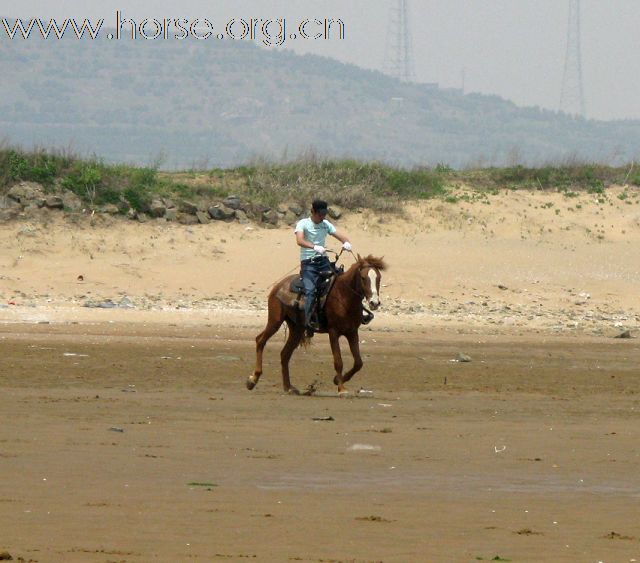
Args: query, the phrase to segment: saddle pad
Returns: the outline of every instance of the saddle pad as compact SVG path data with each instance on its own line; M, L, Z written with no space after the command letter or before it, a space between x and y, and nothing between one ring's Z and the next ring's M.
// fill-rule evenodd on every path
M291 292L296 294L300 294L304 292L304 286L301 278L299 276L298 278L294 278L290 284L289 288Z

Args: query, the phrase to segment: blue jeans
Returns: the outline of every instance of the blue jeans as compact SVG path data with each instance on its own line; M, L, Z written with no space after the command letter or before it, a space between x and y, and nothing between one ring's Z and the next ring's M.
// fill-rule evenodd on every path
M305 325L307 325L311 317L313 304L315 300L316 288L317 282L321 272L326 271L331 269L331 265L329 260L326 255L314 260L305 260L301 262L301 275L304 288L305 303L304 307L305 319Z

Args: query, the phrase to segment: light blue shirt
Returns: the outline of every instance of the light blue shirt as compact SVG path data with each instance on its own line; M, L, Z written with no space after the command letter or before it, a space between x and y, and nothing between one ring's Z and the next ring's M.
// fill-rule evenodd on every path
M334 234L337 230L329 221L325 219L321 222L317 224L309 217L308 218L302 219L296 224L295 233L302 232L304 233L304 239L309 242L324 247L327 234ZM313 249L300 247L300 257L301 261L307 259L312 258L318 254Z

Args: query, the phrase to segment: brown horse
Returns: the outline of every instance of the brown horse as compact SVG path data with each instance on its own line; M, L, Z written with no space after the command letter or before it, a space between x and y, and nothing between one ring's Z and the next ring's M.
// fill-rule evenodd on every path
M344 273L337 277L325 302L326 330L320 331L328 333L334 360L335 375L334 382L338 387L338 393L346 393L345 384L361 369L363 364L360 353L358 331L363 319L363 299L373 311L380 306L379 296L381 277L381 271L387 267L383 260L370 255L364 258L358 255L357 261ZM297 302L296 297L289 289L290 284L297 274L283 279L274 286L268 297L268 319L266 328L256 338L256 349L257 355L255 372L246 381L247 388L251 390L256 386L262 373L262 359L264 347L269 339L278 331L282 324L286 321L289 331L288 337L281 353L281 365L284 391L298 395L298 390L291 385L289 374L289 362L295 348L306 341L304 326L304 313ZM354 362L353 367L343 374L343 364L339 342L340 336L346 336Z

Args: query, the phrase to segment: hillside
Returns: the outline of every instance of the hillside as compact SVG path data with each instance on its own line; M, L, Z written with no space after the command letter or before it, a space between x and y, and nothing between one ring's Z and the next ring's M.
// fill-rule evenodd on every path
M163 168L201 168L234 166L260 155L269 159L296 156L308 149L322 156L384 161L404 166L446 164L453 166L534 163L573 157L602 162L633 160L640 152L640 122L587 122L535 108L520 108L500 98L400 83L379 73L316 56L298 56L289 51L266 50L244 41L120 41L41 40L34 35L28 41L1 39L0 71L3 77L0 100L0 138L14 144L68 147L84 156L99 154L109 161L148 165L161 156Z

